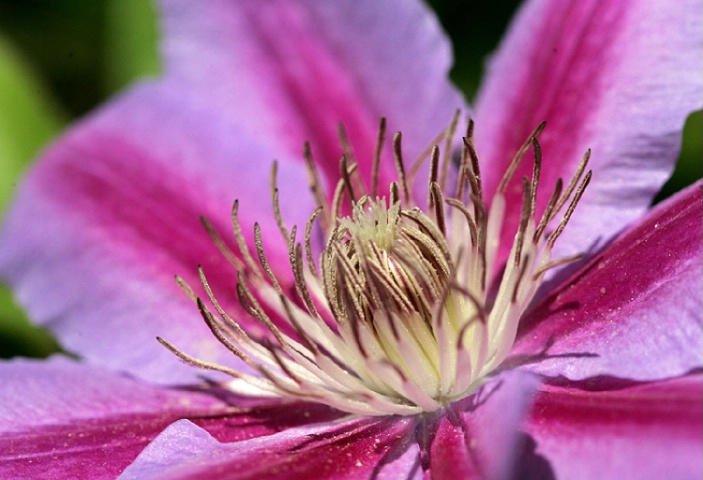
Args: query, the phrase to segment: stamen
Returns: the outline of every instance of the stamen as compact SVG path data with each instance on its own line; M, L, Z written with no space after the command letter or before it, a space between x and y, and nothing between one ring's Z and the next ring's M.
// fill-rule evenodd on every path
M519 164L524 157L532 143L532 139L536 139L544 129L546 125L546 122L542 122L532 133L520 148L509 165L498 187L498 191L502 193L505 192L510 181Z
M282 334L276 325L275 325L252 293L247 284L243 280L240 275L239 281L237 285L237 294L240 303L250 316L267 328L280 344L284 344Z
M468 141L468 142L473 144L474 136L474 131L475 123L473 119L469 117L468 122L467 129L465 137Z
M344 155L348 161L352 164L357 163L345 128L343 124L339 123L337 126L337 130L338 136Z
M448 129L445 134L445 139L444 152L441 164L441 175L438 182L443 192L446 188L448 175L452 153L452 142L454 140L461 112L458 108L452 118Z
M252 256L242 233L241 226L238 217L239 200L235 200L232 210L231 218L235 237L240 253L244 258L245 263L248 267L248 269L244 271L250 272L258 277L262 276L260 270Z
M316 208L307 219L302 242L297 241L298 227L287 228L281 210L278 183L278 163L273 163L270 179L273 215L288 253L287 267L271 264L265 250L262 229L257 221L253 226L254 253L248 245L238 216L239 201L233 202L232 222L237 251L233 251L208 220L201 219L208 236L237 271L236 296L247 318L232 318L218 301L201 267L197 268L205 301L179 276L175 281L196 306L213 336L242 363L242 370L198 360L161 338L157 340L182 360L195 367L224 373L233 378L232 391L320 402L352 414L375 415L410 415L438 410L479 391L506 359L516 337L518 324L548 270L582 258L578 255L552 261L552 248L566 227L593 174L585 171L591 153L587 151L565 190L561 179L557 180L546 207L537 221L537 198L543 159L538 137L546 125L541 123L516 152L489 205L483 195L479 159L473 142L474 122L469 118L454 198L446 198L452 146L459 119L457 111L447 129L435 139L406 173L399 132L394 135L392 147L397 179L389 185L388 199L378 196L386 120L381 118L371 166L371 195L367 194L344 127L338 129L343 154L339 163L339 179L329 203L308 143L302 151ZM506 189L530 147L533 151L532 178L522 177L522 206L506 205ZM496 265L506 208L522 208L506 264ZM414 176L429 155L427 211L421 210L412 190ZM317 260L311 243L316 221L327 241ZM567 202L567 209L550 235L544 234ZM280 268L290 268L289 276L280 275ZM443 155L437 145L443 141Z
M205 276L203 269L199 265L198 271L200 280L206 292L206 294L209 300L226 325L241 338L245 339L249 338L248 334L227 314L216 299L208 282ZM200 299L196 299L197 302Z
M514 284L513 291L511 297L511 303L515 305L518 301L518 293L522 283L522 281L528 266L528 262L526 257L522 262L516 262L516 267L519 268L518 274L516 280Z
M280 208L279 197L279 190L277 184L278 161L274 161L272 167L270 177L270 187L272 198L274 217L284 239L288 238L289 234L282 217Z
M428 186L428 195L427 204L430 209L434 207L433 202L432 193L432 185L436 183L438 179L439 157L439 148L436 146L434 146L430 158L430 172Z
M463 214L468 226L470 234L471 244L476 247L478 240L477 235L477 231L475 223L471 217L471 213L469 211L463 203L453 198L450 198L445 200L449 205L459 210Z
M481 177L477 154L472 139L466 137L463 139L464 143L464 154L462 164L462 173L464 177L469 183L472 192L477 198L482 199L483 195L481 183ZM464 180L460 179L461 190L457 192L456 198L460 199L463 198L463 188ZM473 122L469 125L473 126Z
M343 123L339 123L337 126L340 145L342 148L343 154L346 160L349 165L357 165L358 163L354 153ZM363 183L357 174L354 174L358 171L355 169L351 169L348 171L350 184L352 184L356 192L366 192Z
M322 209L321 225L324 232L328 232L330 226L328 220L330 206L327 202L322 185L319 177L319 173L313 160L309 143L305 142L303 151L306 167L308 173L310 189L313 197L318 208Z
M444 213L444 200L440 186L434 181L430 186L430 206L434 208L434 217L438 227L442 234L446 236L446 229Z
M215 245L220 253L238 270L244 269L244 265L241 261L229 247L217 232L210 222L204 217L200 217L200 220L208 235Z
M166 340L160 337L155 339L175 355L180 358L185 362L195 367L224 373L235 378L246 380L247 382L264 391L277 392L269 384L262 379L254 376L245 374L237 370L213 363L200 360L183 352Z
M534 281L536 280L547 271L557 267L578 261L584 258L584 253L580 253L571 256L552 261L544 265L535 271L532 276Z
M548 237L547 244L549 248L553 248L556 241L563 231L570 218L590 181L593 173L589 171L586 175L576 191L565 213L556 230Z
M282 290L276 277L271 269L265 254L261 234L261 230L259 224L255 222L254 227L254 231L255 245L260 265L278 294L282 294ZM294 226L294 233L296 229Z
M541 239L544 231L548 224L554 217L558 211L555 207L560 196L563 186L562 178L557 179L555 188L551 197L543 214L533 237L533 243L537 243L539 239Z
M516 243L514 256L513 258L515 267L520 267L520 260L522 256L522 248L525 238L525 233L527 229L528 222L532 216L532 200L531 202L532 194L530 181L525 177L523 177L523 197L522 208L518 232L515 238Z
M371 194L372 198L377 198L379 189L379 175L381 158L383 147L385 142L386 126L386 121L385 117L380 117L377 140L373 158L372 169L372 187Z
M342 156L340 163L340 173L342 181L349 197L350 201L352 205L357 203L357 198L355 194L354 188L351 181L351 174L352 170L348 166L348 157ZM356 168L356 164L353 162L354 169Z
M537 138L533 137L532 140L532 145L534 156L533 170L531 187L530 204L530 218L534 218L536 208L537 190L539 182L541 170L542 156L541 147Z
M403 194L403 202L407 205L410 201L410 195L407 181L405 173L405 169L403 161L401 143L402 135L399 131L394 135L393 142L393 149L395 164Z
M590 149L585 152L585 153L581 161L578 165L576 170L566 190L560 199L555 208L556 212L560 211L563 206L570 197L572 193L578 184L588 163L591 153Z
M318 207L309 218L306 224L304 240L306 254L306 258L309 268L309 270L314 277L319 277L313 255L311 243L312 232L312 228L315 221L322 213L323 211L322 207Z
M401 202L400 196L399 187L397 182L392 182L389 189L390 190L389 195L390 193L390 203L392 204L396 204Z
M343 196L345 189L345 183L340 180L337 184L335 190L332 203L332 219L336 219L341 217L341 211Z
M178 285L181 289L191 301L195 302L197 297L194 291L181 277L176 275L175 280Z
M446 138L448 130L444 130L438 134L431 140L414 161L408 171L408 185L414 185L415 178L422 164L425 163L431 152L434 147L442 142L442 140Z

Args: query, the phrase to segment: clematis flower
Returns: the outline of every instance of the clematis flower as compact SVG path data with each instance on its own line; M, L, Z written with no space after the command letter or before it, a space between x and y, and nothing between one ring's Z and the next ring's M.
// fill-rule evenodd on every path
M531 1L524 6L491 62L473 112L446 78L452 56L435 18L421 5L410 1L262 2L163 0L165 72L163 78L137 85L78 124L44 154L22 185L0 235L0 271L36 323L50 329L78 361L59 356L42 361L16 359L0 364L0 478L11 478L699 478L702 417L701 181L647 212L651 200L673 167L686 114L701 106L699 2Z

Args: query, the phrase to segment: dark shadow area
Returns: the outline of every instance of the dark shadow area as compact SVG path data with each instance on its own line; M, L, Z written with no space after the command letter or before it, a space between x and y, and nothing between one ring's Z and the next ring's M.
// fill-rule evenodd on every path
M521 432L520 434L518 451L517 453L513 480L556 480L555 474L548 460L537 452L537 444L533 438L527 433Z
M611 391L624 389L642 385L652 384L668 380L680 379L692 375L698 375L703 373L703 367L697 367L686 372L680 375L663 379L643 380L636 380L605 375L596 376L578 380L569 379L564 376L548 377L543 377L543 382L548 385L560 387L567 387L571 389L575 389L592 392Z

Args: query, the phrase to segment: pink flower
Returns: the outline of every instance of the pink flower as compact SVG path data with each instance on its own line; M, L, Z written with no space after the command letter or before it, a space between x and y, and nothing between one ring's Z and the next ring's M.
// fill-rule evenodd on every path
M491 63L473 113L448 81L449 46L426 8L410 1L258 2L163 0L166 75L138 85L74 127L44 155L26 179L0 233L0 276L11 284L37 324L48 327L81 363L58 356L42 362L17 359L0 365L0 478L301 478L700 478L701 417L702 231L700 181L647 213L651 200L673 167L686 114L702 105L699 2L585 0L577 2L531 1L523 8ZM444 135L457 108L472 116L475 128L462 147ZM436 166L414 175L411 161L440 138ZM559 195L559 177L568 183L589 148L592 179L583 171L569 195ZM277 158L277 197L284 226L272 211L269 178L273 158ZM548 273L551 262L582 252L587 257L577 265ZM389 139L402 131L402 146L408 189L393 163L400 146ZM512 176L503 177L523 143L529 151ZM375 156L381 116L389 137ZM550 214L550 199L555 188L562 212ZM231 372L235 379L195 368L194 364ZM314 162L312 170L301 150L308 140ZM237 202L234 234L228 207ZM563 214L570 221L556 241ZM335 198L346 199L335 216Z

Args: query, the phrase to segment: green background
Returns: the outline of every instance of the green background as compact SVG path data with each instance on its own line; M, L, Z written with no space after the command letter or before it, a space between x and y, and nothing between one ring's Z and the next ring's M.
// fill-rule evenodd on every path
M21 173L43 147L67 125L137 78L158 73L157 30L153 6L149 0L1 0L0 5L0 217L8 204ZM453 41L457 63L451 76L471 99L475 93L485 58L496 46L519 2L515 0L502 0L466 2L436 0L430 2ZM48 334L29 325L21 310L15 306L10 293L0 286L0 357L25 356L45 356L56 350L57 346ZM657 197L657 202L702 176L703 140L703 114L699 112L690 117L686 127L683 151L674 176Z

